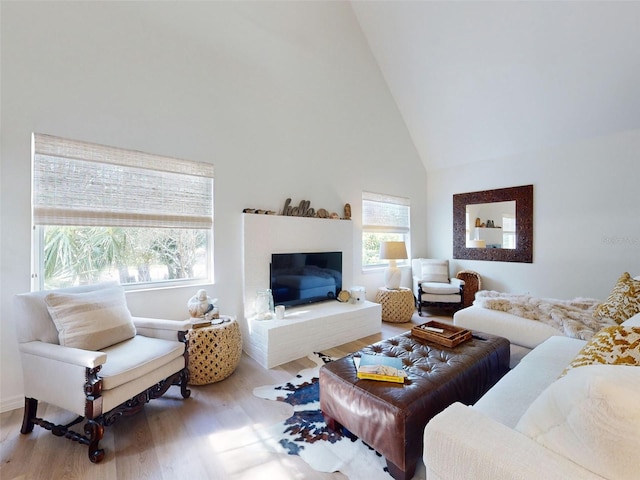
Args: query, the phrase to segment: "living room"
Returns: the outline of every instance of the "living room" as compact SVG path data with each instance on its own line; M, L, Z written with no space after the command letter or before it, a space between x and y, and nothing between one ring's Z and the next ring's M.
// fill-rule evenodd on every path
M252 208L278 210L288 197L341 213L346 202L352 206L353 251L361 251L362 191L409 198L411 209L411 257L450 258L452 273L468 268L482 273L483 288L555 298L606 297L622 272L640 273L640 224L637 220L640 137L640 73L637 58L639 3L532 2L504 4L421 2L1 2L2 27L2 103L0 221L1 345L0 412L23 407L22 377L15 337L13 295L31 290L31 134L35 132L210 163L215 166L214 280L202 287L219 300L221 313L243 316L243 209ZM534 263L482 262L452 259L452 197L457 193L534 184ZM134 315L182 320L195 287L129 292L126 299ZM383 283L383 270L363 271L359 255L354 254L349 285L364 285L370 301ZM435 63L439 77L420 73L422 57ZM409 287L411 274L405 266L403 281ZM422 86L442 89L424 93Z

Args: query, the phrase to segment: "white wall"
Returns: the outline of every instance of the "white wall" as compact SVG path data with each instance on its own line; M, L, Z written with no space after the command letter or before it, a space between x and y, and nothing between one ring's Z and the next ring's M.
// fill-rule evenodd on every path
M560 146L526 154L428 173L427 227L429 256L452 258L452 196L459 193L529 184L534 184L534 209L533 264L463 260L452 260L452 274L464 268L481 273L483 288L566 299L579 296L606 299L619 276L625 271L640 276L640 215L639 211L640 165L640 129Z
M205 285L210 295L220 299L221 313L237 315L242 312L242 209L248 207L279 210L287 197L310 200L313 206L340 212L346 202L352 203L354 252L360 251L360 198L363 190L410 197L412 208L412 242L416 255L426 255L426 173L347 2L47 2L1 2L2 72L0 231L1 332L0 411L22 406L22 381L13 325L12 296L30 289L30 136L33 131L215 164L215 285ZM197 288L178 288L128 294L129 306L134 314L179 319L186 315L186 303ZM353 283L365 285L382 285L382 273L362 276L357 258Z

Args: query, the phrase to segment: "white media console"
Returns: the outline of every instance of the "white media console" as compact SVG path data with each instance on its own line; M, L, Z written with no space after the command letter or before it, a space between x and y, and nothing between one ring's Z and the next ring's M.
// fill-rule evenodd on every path
M343 289L350 290L353 285L354 257L353 251L354 237L353 223L349 220L335 220L277 215L243 214L243 252L244 316L240 320L243 337L243 350L264 367L269 368L309 355L313 352L337 346L381 331L381 305L367 301L353 304L330 301L295 307L287 307L285 318L259 321L254 318L256 291L269 288L270 276L269 267L272 253L318 252L342 251L343 257L342 273Z
M245 352L265 368L270 368L308 355L313 352L333 347L377 333L381 331L381 304L366 301L362 303L341 303L337 301L330 301L310 305L287 308L284 319L260 320L248 318L249 337L244 346Z

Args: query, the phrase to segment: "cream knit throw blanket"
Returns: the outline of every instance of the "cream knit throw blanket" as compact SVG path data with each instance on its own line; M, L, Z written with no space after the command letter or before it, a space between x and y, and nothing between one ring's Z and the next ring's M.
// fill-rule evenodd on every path
M566 336L584 340L588 340L603 327L610 325L616 325L616 321L606 318L595 318L594 312L597 305L602 302L596 299L584 298L576 298L572 300L545 299L537 298L527 295L512 294L493 291L478 291L473 304L486 308L506 312L523 318L540 321L555 328Z

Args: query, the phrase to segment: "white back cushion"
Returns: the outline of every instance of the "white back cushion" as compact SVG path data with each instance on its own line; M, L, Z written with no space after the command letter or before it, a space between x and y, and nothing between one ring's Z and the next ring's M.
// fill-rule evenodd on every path
M428 282L449 283L449 264L448 260L424 259L420 259L421 269L421 277L422 281Z
M104 282L106 283L79 286L53 290L45 290L19 294L15 295L14 300L14 320L19 344L32 341L42 341L46 343L59 343L57 329L49 313L44 297L51 293L78 293L99 290L113 286L118 285L118 282Z
M636 366L606 365L592 365L572 369L564 376L553 383L533 402L517 424L516 429L553 451L606 478L627 479L636 479L640 470L640 405L640 368Z

